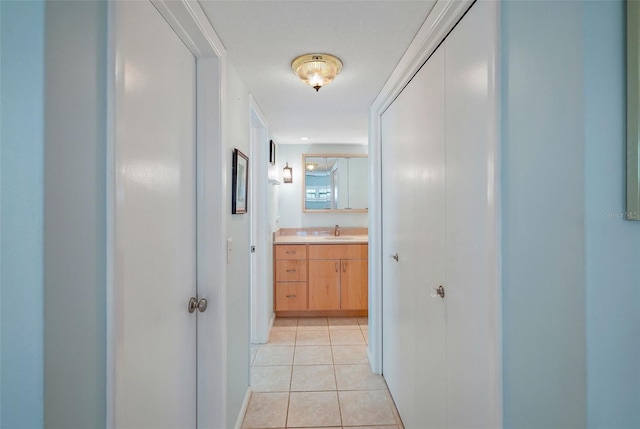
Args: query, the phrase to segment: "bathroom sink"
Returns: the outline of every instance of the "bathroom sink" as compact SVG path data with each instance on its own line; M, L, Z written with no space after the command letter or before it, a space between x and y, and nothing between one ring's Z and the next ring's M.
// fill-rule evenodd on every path
M333 236L329 236L331 237L326 237L323 239L328 240L351 240L354 238L352 237Z

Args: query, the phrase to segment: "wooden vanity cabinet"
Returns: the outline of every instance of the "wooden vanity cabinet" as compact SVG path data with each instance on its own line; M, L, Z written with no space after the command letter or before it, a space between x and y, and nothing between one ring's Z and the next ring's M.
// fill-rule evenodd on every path
M309 245L309 278L309 310L367 310L368 302L368 252L366 244L339 244L334 245Z
M312 244L292 245L276 244L274 252L275 312L297 312L298 316L307 313L315 315L326 314L338 315L342 312L351 311L354 315L366 314L368 303L368 244Z

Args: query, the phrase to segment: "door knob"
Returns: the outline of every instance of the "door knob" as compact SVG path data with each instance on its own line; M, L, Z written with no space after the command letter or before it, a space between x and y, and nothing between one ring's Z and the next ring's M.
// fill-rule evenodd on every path
M208 304L208 303L207 299L203 298L199 300L195 297L191 297L189 301L188 306L189 313L193 313L197 310L196 309L200 312L202 312L206 311Z
M392 257L395 261L399 261L399 257L398 253L394 253L396 254L392 255Z

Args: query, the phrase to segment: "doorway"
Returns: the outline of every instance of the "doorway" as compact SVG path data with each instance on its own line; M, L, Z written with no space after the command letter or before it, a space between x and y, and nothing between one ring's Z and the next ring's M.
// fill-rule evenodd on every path
M201 9L186 2L114 2L109 4L109 60L108 103L109 115L108 146L108 198L107 419L107 427L226 427L225 383L226 361L224 354L225 311L224 298L225 271L222 247L225 225L222 201L226 199L225 178L221 97L224 85L225 52ZM188 313L189 297L206 298L209 304L206 312ZM145 386L145 395L136 394L135 385Z
M267 192L268 176L268 164L267 159L270 148L268 136L268 129L266 121L254 99L250 96L250 175L251 189L249 214L250 218L251 239L250 260L251 271L250 280L250 290L251 344L265 344L268 340L270 328L273 321L273 288L271 271L268 264L272 259L271 241L269 237L271 230L269 223Z

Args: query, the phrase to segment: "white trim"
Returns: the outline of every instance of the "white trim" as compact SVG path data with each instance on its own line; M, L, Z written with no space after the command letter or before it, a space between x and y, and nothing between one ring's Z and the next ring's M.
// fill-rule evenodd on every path
M377 374L383 373L382 350L382 228L381 136L381 116L466 12L475 0L448 0L437 2L370 108L369 133L369 154L370 166L369 185L370 189L369 206L369 318L370 342L367 351L372 371Z
M426 61L471 6L475 0L447 0L437 2L397 65L371 106L371 112L381 114L393 101Z
M194 0L150 0L164 18L189 49L196 58L211 57L222 57L226 55L226 51L220 39L211 25L205 13L198 2Z
M226 206L220 202L227 201L226 138L226 51L198 2L194 0L150 0L155 7L196 58L197 70L197 129L198 259L198 283L200 296L209 298L210 310L198 316L199 329L198 346L199 371L207 376L199 377L198 390L198 427L227 427L227 375L226 272L226 256L222 245L226 232ZM107 361L107 405L106 428L115 427L115 351L118 330L116 325L117 295L115 276L115 201L116 193L114 163L115 137L115 123L117 55L115 51L114 18L118 2L110 2L108 7L107 134L106 160L107 164ZM202 361L208 363L201 372Z
M493 71L493 78L490 89L495 95L491 121L493 125L492 129L496 134L489 138L495 143L492 149L494 157L492 186L495 191L495 199L493 219L494 223L495 267L495 288L493 292L495 296L496 324L496 347L495 351L497 376L495 389L496 419L497 427L502 428L504 424L503 419L504 401L503 382L503 361L502 357L503 341L502 292L502 197L501 178L502 174L501 161L502 134L501 119L503 115L502 108L502 54L501 45L502 23L501 19L502 13L502 2L491 0L495 5L496 27L495 40L495 50L496 56L492 59Z
M224 195L218 199L218 192L226 189L220 171L225 172L221 133L220 78L221 74L220 59L214 57L197 59L197 107L198 116L208 120L197 120L197 196L198 208L197 212L198 250L198 295L208 299L211 306L210 310L198 316L198 427L221 427L225 424L226 402L226 383L220 382L226 378L226 287L226 255L221 244L225 239L226 218L221 201L226 201Z
M242 425L248 406L251 397L252 391L250 387L248 387L237 419L235 424L234 429L241 429Z

